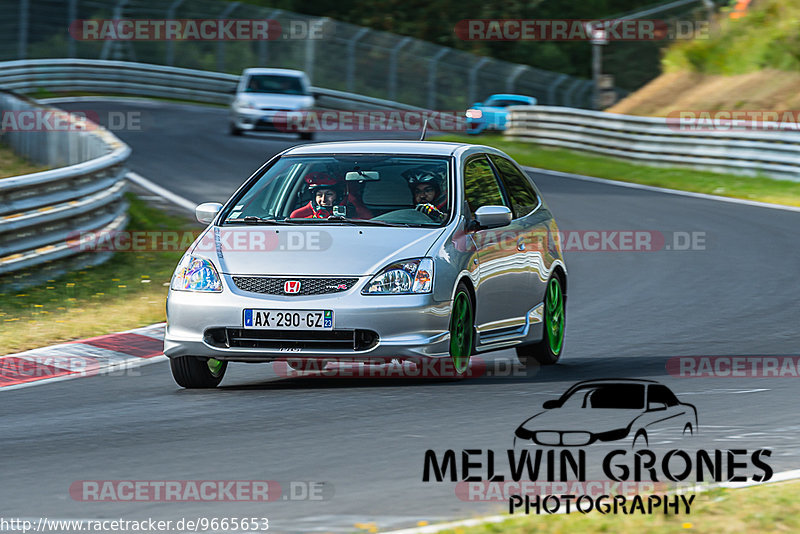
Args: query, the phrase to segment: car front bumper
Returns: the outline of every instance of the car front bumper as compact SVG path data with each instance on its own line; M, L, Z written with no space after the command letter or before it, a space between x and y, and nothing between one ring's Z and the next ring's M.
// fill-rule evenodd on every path
M360 291L368 279L363 277L352 289L336 294L292 297L244 292L233 286L230 276L223 277L225 289L220 293L170 291L167 301L167 325L163 352L170 358L185 356L213 357L220 360L237 361L271 361L288 358L313 358L359 360L364 361L449 356L449 326L451 301L435 302L432 294L414 295L361 295ZM366 348L358 350L354 347L340 348L324 341L315 341L312 347L304 346L290 337L270 347L250 347L232 346L220 332L240 332L243 327L243 313L245 309L316 310L333 310L334 332L367 331L375 334L378 338ZM298 332L297 340L307 339L307 332ZM270 335L275 332L259 330Z
M283 111L262 110L250 108L232 108L230 114L230 121L237 129L245 131L270 131L286 133L306 133L288 129L286 123L286 117L289 112ZM277 117L277 121L273 120Z

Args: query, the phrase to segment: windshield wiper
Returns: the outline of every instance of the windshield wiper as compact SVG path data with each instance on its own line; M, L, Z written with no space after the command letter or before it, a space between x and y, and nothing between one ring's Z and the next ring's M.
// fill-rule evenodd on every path
M224 224L233 223L244 223L250 225L284 225L297 224L295 220L287 219L277 220L274 218L264 218L256 216L247 216L243 218L229 219L224 220Z
M310 223L322 224L327 223L342 223L356 226L361 225L383 226L394 227L411 227L412 225L405 223L394 223L385 221L368 219L353 219L340 216L331 216L323 219L315 218L290 219L294 222L302 224L307 222Z

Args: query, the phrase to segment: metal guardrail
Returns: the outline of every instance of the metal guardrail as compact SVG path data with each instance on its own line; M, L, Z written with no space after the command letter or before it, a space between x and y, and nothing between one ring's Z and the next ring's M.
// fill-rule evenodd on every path
M66 126L57 130L28 131L20 130L3 132L0 139L17 153L39 164L57 168L41 172L0 179L0 275L16 274L1 277L2 284L17 287L55 276L69 270L99 263L108 258L109 254L85 253L74 238L87 231L98 237L124 227L127 221L127 204L123 197L126 188L125 163L131 152L130 148L106 130L83 119L8 92L0 92L0 115L33 113L41 117L46 111L58 115ZM33 266L37 267L34 272L18 273Z
M709 130L685 128L664 118L631 116L578 109L542 106L519 106L510 108L505 135L511 139L534 142L538 144L597 153L659 166L683 166L733 174L758 175L800 182L800 133L791 125L774 124L764 131L743 130L725 126Z
M32 93L39 89L63 92L84 92L166 98L213 104L229 104L233 97L233 92L239 80L239 76L222 73L133 62L104 60L47 59L0 62L0 87L23 93ZM341 91L314 87L312 91L317 97L317 103L321 108L336 109L381 109L418 110L423 109L405 104Z

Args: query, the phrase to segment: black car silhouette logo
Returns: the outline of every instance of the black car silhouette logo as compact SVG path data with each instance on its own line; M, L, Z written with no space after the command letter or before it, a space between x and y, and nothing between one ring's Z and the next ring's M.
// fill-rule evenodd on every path
M544 410L523 422L515 431L515 446L579 447L599 442L630 440L633 447L649 446L651 436L656 435L665 439L672 439L695 435L698 429L697 411L693 405L679 401L669 388L655 381L630 379L603 379L585 381L574 384L558 399L546 401L543 405Z

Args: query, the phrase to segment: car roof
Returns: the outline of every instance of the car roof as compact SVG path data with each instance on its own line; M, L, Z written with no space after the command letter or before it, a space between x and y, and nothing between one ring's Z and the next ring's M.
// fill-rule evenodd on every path
M284 152L283 155L319 155L342 154L381 154L455 156L467 152L486 152L505 156L501 151L487 146L450 142L422 141L392 140L364 140L307 144L295 146Z
M596 384L600 385L605 384L639 384L643 385L652 384L659 384L659 382L653 380L641 379L619 378L608 378L606 379L595 379L583 381L573 384L568 390L568 391L580 386L591 385Z
M300 77L305 76L305 72L298 70L275 68L248 68L243 71L243 75L263 74L264 75L283 75Z
M514 94L493 94L486 98L488 99L486 100L495 98L498 99L510 99L531 100L535 98L533 97L524 95Z

